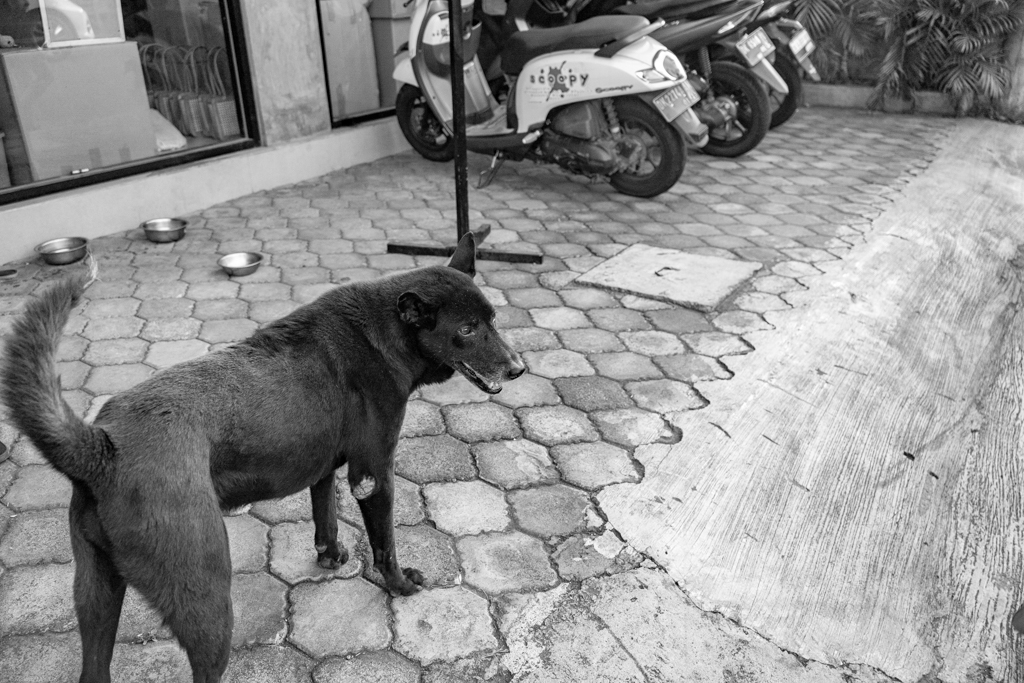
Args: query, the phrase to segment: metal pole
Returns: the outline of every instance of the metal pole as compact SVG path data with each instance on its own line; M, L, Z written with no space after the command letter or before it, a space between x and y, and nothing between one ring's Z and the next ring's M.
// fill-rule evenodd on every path
M465 81L463 56L462 9L461 0L449 0L449 41L453 114L452 131L455 152L454 163L457 235L456 244L469 232L468 188L468 169L465 114ZM542 263L542 256L538 254L500 252L479 248L479 244L489 232L489 226L483 225L476 233L478 259L520 263ZM387 252L418 255L450 256L456 247L437 247L422 245L408 245L388 243Z
M464 67L463 56L463 36L462 31L463 21L461 0L449 0L450 55L453 116L452 123L455 153L454 160L454 170L456 203L457 243L469 230L468 197L468 166L466 141Z

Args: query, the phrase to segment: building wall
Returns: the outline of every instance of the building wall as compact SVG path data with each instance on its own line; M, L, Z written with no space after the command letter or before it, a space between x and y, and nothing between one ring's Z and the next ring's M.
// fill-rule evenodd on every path
M331 125L316 3L311 0L241 0L245 36L250 60L262 142L269 145L327 131Z
M184 215L230 199L317 176L409 149L393 117L350 128L331 129L327 90L316 5L313 0L242 0L243 28L250 61L262 147L50 195L28 201L0 206L0 264L32 258L34 245L56 237L80 236L91 238L131 229L149 218Z

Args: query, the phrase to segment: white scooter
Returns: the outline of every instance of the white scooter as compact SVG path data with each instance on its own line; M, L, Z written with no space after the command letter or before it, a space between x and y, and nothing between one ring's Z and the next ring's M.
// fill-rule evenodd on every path
M532 29L513 34L501 53L501 66L510 86L507 100L499 104L492 94L476 55L481 25L473 22L473 0L462 0L467 150L493 155L491 168L482 175L481 187L491 180L504 159L552 162L572 172L606 178L620 193L649 198L672 188L683 172L687 144L699 147L707 143L707 128L689 108L699 99L677 57L648 35L663 24L640 17L599 17L564 28ZM453 115L450 69L448 0L416 0L407 50L399 54L393 77L402 84L396 99L396 117L407 140L424 158L444 162L454 158Z

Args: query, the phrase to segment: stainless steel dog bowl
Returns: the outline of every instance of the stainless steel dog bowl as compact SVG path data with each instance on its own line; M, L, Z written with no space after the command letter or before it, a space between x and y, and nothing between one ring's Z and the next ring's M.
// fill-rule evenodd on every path
M250 252L238 252L223 256L217 262L229 276L241 276L250 274L256 271L260 265L263 258L261 254Z
M186 220L178 218L158 218L145 221L140 226L144 231L148 239L153 242L171 242L179 240L184 236L185 230L188 224Z
M35 251L40 254L45 262L52 265L66 265L82 259L87 253L88 239L80 237L71 237L69 238L60 238L47 241L36 246Z

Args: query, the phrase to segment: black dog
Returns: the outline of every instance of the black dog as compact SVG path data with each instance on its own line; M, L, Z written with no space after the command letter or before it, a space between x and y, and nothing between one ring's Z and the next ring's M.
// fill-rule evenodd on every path
M319 565L337 569L349 556L338 543L334 470L347 462L349 483L361 509L376 567L393 593L410 594L420 589L422 574L397 563L393 532L394 454L409 394L421 385L448 380L457 369L484 392L497 393L502 382L522 375L525 364L494 330L494 309L475 284L475 242L466 234L449 263L339 287L231 347L167 369L107 402L91 426L75 415L61 397L53 359L64 325L86 286L82 279L63 281L32 301L15 325L0 370L3 398L15 422L54 467L73 480L69 525L75 562L74 597L82 641L84 682L106 682L126 584L134 585L156 608L188 654L195 681L218 682L228 663L233 619L230 597L231 566L222 510L310 488Z

